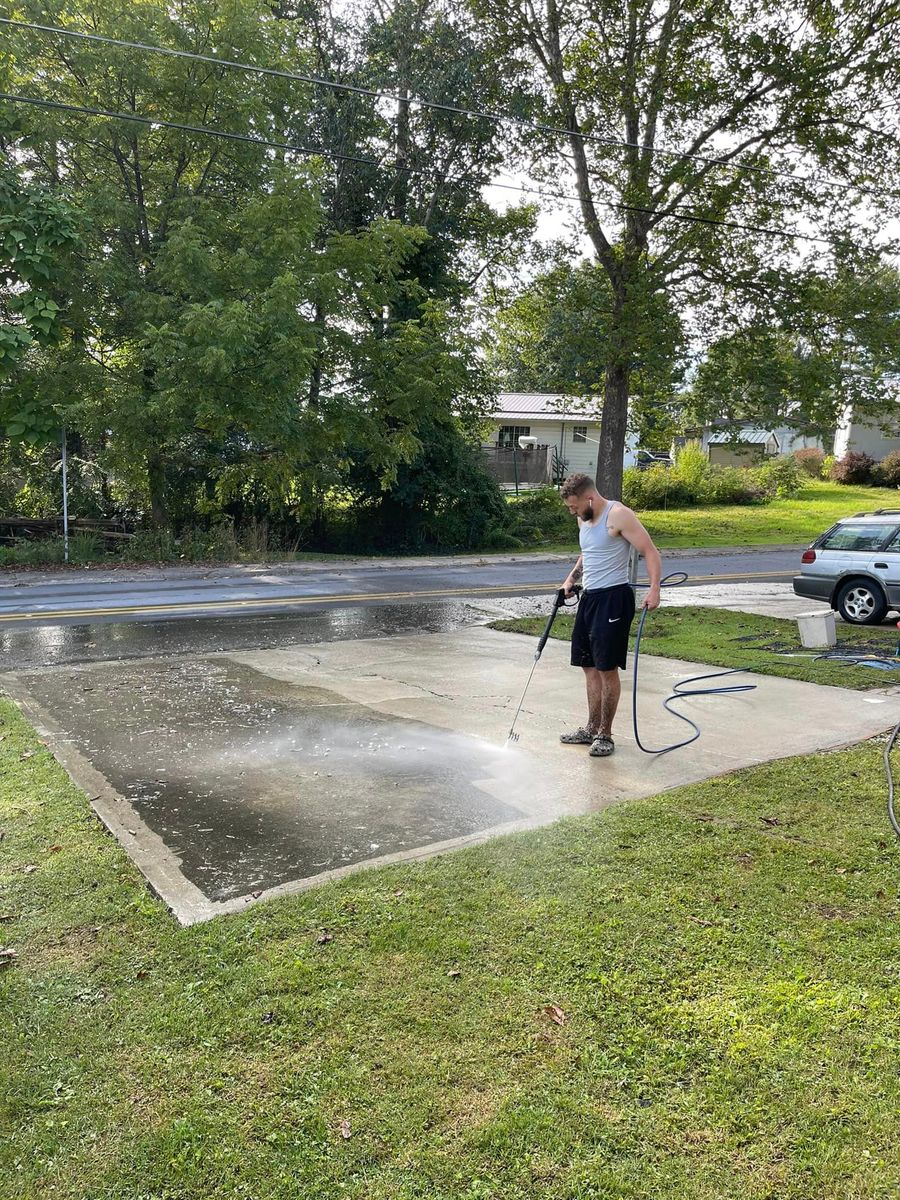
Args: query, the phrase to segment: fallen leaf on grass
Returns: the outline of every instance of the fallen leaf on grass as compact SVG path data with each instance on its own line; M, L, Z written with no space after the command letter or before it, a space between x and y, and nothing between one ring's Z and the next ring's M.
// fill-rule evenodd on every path
M35 753L35 751L25 751L20 754L20 761L30 759Z
M30 865L25 865L22 869L24 874L30 874L38 870L38 866L29 864Z
M778 826L780 822L779 818L773 817L761 816L760 820L770 826Z
M62 845L56 844L49 847L47 853L56 853L62 851L63 848Z
M351 1138L352 1134L349 1120L343 1119L339 1125L339 1131L342 1138L346 1140Z
M542 1011L547 1016L556 1024L561 1026L567 1022L568 1016L561 1007L556 1004L545 1005Z
M6 966L12 964L18 957L17 951L11 948L0 948L0 967Z
M0 922L11 921L15 919L15 914L9 913L0 914Z
M716 922L697 917L688 914L688 920L689 920L698 925L704 927L713 927L716 923Z
M461 975L461 970L457 968L453 968L447 972L448 978L459 978Z
M334 940L333 934L323 930L316 938L316 943L320 945L329 943Z

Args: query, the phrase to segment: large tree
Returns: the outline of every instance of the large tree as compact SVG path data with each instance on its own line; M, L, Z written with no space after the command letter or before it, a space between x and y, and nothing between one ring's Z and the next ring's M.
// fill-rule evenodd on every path
M894 102L898 96L900 7L891 1L801 4L713 0L469 0L488 28L511 93L530 91L532 116L551 128L527 137L533 172L548 179L568 178L574 186L583 229L612 290L612 308L606 343L604 397L598 472L604 490L619 495L635 342L645 335L651 296L666 294L678 310L695 309L744 281L752 288L763 265L786 276L796 264L801 243L737 226L789 226L802 234L813 229L845 244L869 239L859 212L885 211L898 191L898 151ZM880 190L861 207L862 192L875 182Z
M613 297L607 275L594 261L572 262L561 245L552 254L553 264L538 272L523 288L512 290L499 303L493 325L495 336L490 360L505 387L511 390L547 392L579 397L601 409ZM665 446L674 429L676 396L684 365L685 339L679 316L668 307L665 294L648 296L651 309L642 318L628 364L631 384L630 427L639 432L642 441Z
M327 93L299 81L113 45L21 30L3 61L4 92L126 115L113 118L38 106L10 105L0 114L31 177L68 192L82 211L88 232L80 285L68 312L69 335L62 347L40 362L22 386L40 396L76 394L80 429L102 447L104 463L146 496L156 524L191 516L201 502L257 503L261 494L291 512L313 507L324 490L341 482L350 446L362 442L376 477L387 487L401 463L414 457L435 413L449 413L453 396L473 391L460 383L458 365L472 362L455 322L408 268L430 241L427 229L372 205L341 221L332 171L352 164L286 151L279 142L315 147ZM112 0L101 8L79 12L76 29L295 72L316 68L315 9L281 15L257 0L185 0L174 7L157 0ZM342 148L344 153L370 182L378 176L378 155ZM73 16L71 5L58 3L40 19L63 24ZM377 120L360 129L363 138L377 134ZM243 140L221 138L200 130L221 130Z

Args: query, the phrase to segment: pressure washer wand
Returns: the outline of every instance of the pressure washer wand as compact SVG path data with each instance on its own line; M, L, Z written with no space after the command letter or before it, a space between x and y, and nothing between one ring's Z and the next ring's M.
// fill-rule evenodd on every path
M525 698L537 665L551 632L552 627L560 608L574 606L568 603L565 590L560 588L556 594L553 606L535 652L531 669L517 709L508 734L507 743L518 741L519 736L515 731L515 726L523 706ZM574 590L576 604L581 588L577 586Z

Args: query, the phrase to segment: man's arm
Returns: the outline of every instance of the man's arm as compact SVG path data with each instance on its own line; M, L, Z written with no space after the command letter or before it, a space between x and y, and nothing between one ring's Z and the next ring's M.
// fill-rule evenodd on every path
M562 586L566 596L571 596L575 586L581 582L583 571L583 555L580 555L574 567L567 577Z
M658 608L660 601L660 582L662 571L662 562L660 554L647 531L634 512L622 506L618 511L615 522L619 532L637 551L645 561L650 581L650 585L642 605L651 610Z

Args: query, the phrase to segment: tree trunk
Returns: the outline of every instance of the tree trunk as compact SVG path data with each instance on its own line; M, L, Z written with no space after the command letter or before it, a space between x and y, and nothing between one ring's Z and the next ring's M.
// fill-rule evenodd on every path
M608 499L622 500L623 461L627 429L629 389L629 372L628 367L614 360L607 365L597 464L597 487L601 494Z
M152 524L157 528L167 528L171 522L167 504L164 465L162 457L157 453L150 453L147 458L147 474L150 499Z

